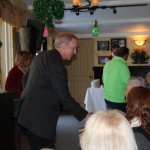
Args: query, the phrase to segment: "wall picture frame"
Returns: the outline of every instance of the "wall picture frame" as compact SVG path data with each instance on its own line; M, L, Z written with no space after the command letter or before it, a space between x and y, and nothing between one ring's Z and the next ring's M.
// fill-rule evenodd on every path
M111 39L111 51L113 46L115 44L117 44L121 47L126 47L126 38L113 38L115 39Z
M109 57L107 56L98 56L98 64L104 65L105 63L105 61L106 57Z
M97 50L100 51L109 51L109 41L97 41Z

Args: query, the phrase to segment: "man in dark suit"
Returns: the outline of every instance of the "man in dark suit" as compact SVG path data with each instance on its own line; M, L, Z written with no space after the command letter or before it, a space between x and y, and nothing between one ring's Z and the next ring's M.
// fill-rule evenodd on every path
M25 88L22 97L22 103L20 112L18 120L18 123L25 127L28 138L32 145L34 150L38 150L42 149L43 150L46 148L48 150L55 149L56 129L57 121L60 114L60 105L62 105L70 111L79 121L84 119L88 119L91 115L81 107L71 96L69 92L68 85L67 72L64 64L64 60L70 60L73 55L77 53L78 42L77 41L77 37L71 33L67 32L64 32L57 35L54 45L55 45L55 49L42 52L37 55L33 60L29 69L26 73L24 77L24 82Z

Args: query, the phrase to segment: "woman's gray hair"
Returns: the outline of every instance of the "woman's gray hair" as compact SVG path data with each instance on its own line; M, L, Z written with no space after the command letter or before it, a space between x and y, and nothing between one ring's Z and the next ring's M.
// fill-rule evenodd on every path
M146 81L143 77L139 76L132 76L129 81L130 82L131 82L134 87L137 86L135 87L140 86L145 87L146 85Z
M148 84L144 78L140 76L131 76L127 85L126 90L126 96L128 93L132 88L141 86L144 87L149 88Z

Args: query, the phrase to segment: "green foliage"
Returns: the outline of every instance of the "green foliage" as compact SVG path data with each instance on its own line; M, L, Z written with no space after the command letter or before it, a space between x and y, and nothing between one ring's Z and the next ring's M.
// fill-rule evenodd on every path
M1 48L3 44L2 43L0 40L0 48Z
M64 16L64 8L65 6L63 1L57 0L34 0L33 5L33 11L35 19L40 20L46 23L46 26L49 28L54 28L53 20L55 19L57 20L61 20Z
M142 48L140 49L134 49L133 53L130 54L130 58L134 61L133 62L138 64L148 62L149 57L150 58L148 54L146 53L147 52L142 49Z

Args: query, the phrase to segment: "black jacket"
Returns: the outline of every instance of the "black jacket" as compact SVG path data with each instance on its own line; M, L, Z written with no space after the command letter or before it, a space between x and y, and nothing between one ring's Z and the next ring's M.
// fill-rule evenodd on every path
M146 132L140 127L134 127L133 130L135 137L138 147L138 150L150 150L150 134L149 134Z
M84 110L71 96L69 92L68 86L67 71L65 67L64 63L60 54L57 50L49 50L51 51L46 51L42 52L36 56L35 57L32 62L29 69L24 76L24 84L25 88L22 97L23 102L22 100L21 108L18 120L19 125L20 124L35 134L39 136L47 138L53 140L55 140L56 132L56 127L58 118L60 114L60 104L61 104L71 112L79 121L83 119L87 115L87 111Z

